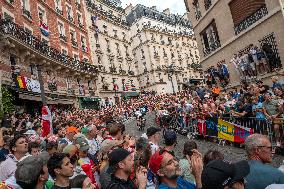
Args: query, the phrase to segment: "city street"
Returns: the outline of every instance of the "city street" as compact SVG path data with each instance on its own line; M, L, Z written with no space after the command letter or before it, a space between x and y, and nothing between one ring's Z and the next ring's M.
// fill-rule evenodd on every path
M240 148L234 147L227 145L223 146L213 142L208 142L202 139L198 139L200 140L194 140L196 141L198 146L198 150L204 155L209 149L215 149L223 153L225 157L226 160L231 161L237 161L246 159L246 154L244 148ZM151 113L147 115L146 116L146 127L144 131L138 131L138 129L136 126L136 120L133 118L126 122L125 121L126 129L127 133L128 133L136 138L140 137L143 133L145 133L148 127L150 126L154 126L156 125L155 120L155 115ZM187 140L189 139L185 136L178 134L178 142L175 153L179 159L180 158L182 157L183 143ZM275 155L273 159L273 161L272 165L276 167L278 167L282 164L283 160L283 156L279 156ZM160 144L162 147L163 143L162 139Z

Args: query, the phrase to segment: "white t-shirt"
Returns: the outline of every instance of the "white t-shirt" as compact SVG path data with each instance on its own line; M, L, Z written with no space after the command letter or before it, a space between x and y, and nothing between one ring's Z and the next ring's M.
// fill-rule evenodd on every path
M151 142L149 142L149 143L151 147L152 156L159 148L159 146Z

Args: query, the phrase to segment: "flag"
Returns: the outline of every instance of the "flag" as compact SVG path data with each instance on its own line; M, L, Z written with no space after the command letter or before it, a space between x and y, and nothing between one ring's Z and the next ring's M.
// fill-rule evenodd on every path
M42 137L46 137L48 134L52 133L52 117L51 112L48 107L49 106L44 105L46 106L43 106L41 111L42 115Z
M26 82L25 78L19 75L18 77L17 75L17 80L19 87L20 88L24 89L27 88L26 83Z
M47 37L49 36L49 27L45 24L41 22L40 25L40 30L43 35Z

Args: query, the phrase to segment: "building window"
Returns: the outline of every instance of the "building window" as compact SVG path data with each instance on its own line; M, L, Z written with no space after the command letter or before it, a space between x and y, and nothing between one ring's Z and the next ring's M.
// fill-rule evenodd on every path
M31 13L30 10L29 0L23 0L21 1L22 9L22 14L27 17L27 18L32 19Z
M81 4L80 0L76 0L75 3L76 6L79 11L81 8Z
M194 6L196 20L199 20L201 18L201 14L200 7L198 0L194 0L193 3L193 8Z
M44 10L39 7L38 10L38 14L41 25L42 24L48 25L47 24L46 14Z
M77 18L78 24L80 28L83 28L82 15L79 13L77 13Z
M206 10L207 10L211 7L212 3L212 1L210 0L204 0L205 11Z
M67 17L70 22L73 22L74 21L72 12L72 8L71 7L67 5L66 7Z
M265 16L266 15L268 14L268 11L266 7L265 0L232 0L229 5L231 12L234 25L235 33L237 35Z
M67 57L68 53L67 49L62 49L62 54L66 55Z
M67 38L65 34L65 28L63 23L62 22L58 22L58 26L59 36L60 40L64 41L62 42L67 42Z
M61 0L55 0L55 8L58 13L62 15L63 15L62 5Z
M4 12L3 17L4 15L4 19L10 21L14 22L14 17L9 14L10 13Z
M203 47L204 57L208 55L212 52L214 51L221 46L219 39L218 33L215 21L214 19L200 34L202 42L203 42Z
M70 30L70 36L71 42L73 47L77 48L78 46L78 44L76 38L76 32L74 30Z
M86 38L83 36L81 36L81 39L82 51L87 53L88 51L87 45L86 42Z
M79 55L77 54L73 54L73 58L77 61L79 61Z

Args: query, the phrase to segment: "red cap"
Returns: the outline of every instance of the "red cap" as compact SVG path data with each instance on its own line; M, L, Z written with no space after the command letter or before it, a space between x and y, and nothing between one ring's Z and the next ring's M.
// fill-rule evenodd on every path
M155 174L157 174L158 170L160 169L162 160L165 153L161 154L160 155L160 151L158 151L154 153L151 157L149 163L149 167L151 171Z

